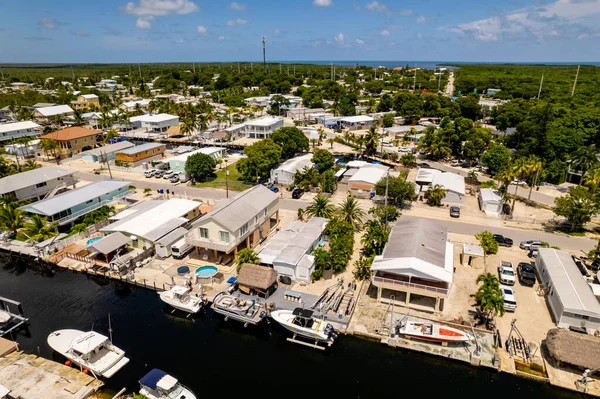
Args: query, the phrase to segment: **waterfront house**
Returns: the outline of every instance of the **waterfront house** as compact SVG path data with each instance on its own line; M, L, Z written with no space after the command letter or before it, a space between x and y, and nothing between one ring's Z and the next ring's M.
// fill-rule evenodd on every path
M338 125L338 128L342 129L346 129L351 131L356 130L368 129L372 125L375 123L375 119L369 116L363 115L359 115L355 116L352 116L341 118L337 121Z
M555 323L558 327L565 328L585 328L591 335L600 328L600 304L587 282L582 276L570 253L550 248L539 248L535 264L541 287L544 293Z
M261 264L273 267L279 275L289 276L292 280L309 282L315 267L313 252L320 245L325 228L328 222L326 218L313 217L307 222L295 221L277 232L274 236L270 238L258 255L260 259Z
M371 193L375 191L375 185L389 173L389 167L377 164L369 164L367 163L360 167L356 172L352 174L348 180L348 190L350 191L350 195L356 198L370 198Z
M391 295L395 296L394 302L410 308L421 310L437 312L443 310L445 298L447 298L453 282L454 266L453 244L448 241L447 229L441 227L431 220L421 218L419 219L400 219L393 228L382 255L375 256L371 267L372 273L372 283L377 289L377 299L382 302L389 302Z
M141 145L127 148L116 152L115 157L116 161L128 163L132 166L138 165L142 162L147 162L161 158L164 156L165 148L164 144L158 143L146 143Z
M67 105L56 105L52 106L37 108L34 109L34 115L38 121L50 121L58 117L64 117L70 115L74 113L73 109Z
M24 121L20 122L16 122L12 123L0 124L0 141L5 141L12 140L17 138L26 137L32 137L40 135L42 132L41 126L31 121Z
M279 213L278 206L279 196L262 185L257 185L238 194L234 198L220 200L212 210L194 223L186 237L186 243L196 246L196 253L211 251L215 257L219 254L236 255L239 250L245 248L254 248L267 237L272 228L279 223Z
M88 109L91 107L100 108L99 97L95 94L85 94L78 96L77 100L71 102L72 108L76 110L83 110Z
M294 183L294 176L297 171L301 171L306 168L310 169L314 167L312 160L313 154L309 153L292 158L284 162L270 172L270 181L276 184L290 185Z
M263 117L247 121L244 124L244 133L247 138L258 139L264 139L269 138L272 133L280 128L284 126L284 119L280 117L268 116Z
M247 294L255 295L259 295L267 299L277 288L277 273L274 269L260 265L248 264L242 264L240 269L236 283L241 291Z
M132 143L127 141L123 141L112 144L110 144L90 150L81 153L81 158L85 161L91 163L95 163L104 162L116 159L116 153L123 150L136 146Z
M139 116L131 117L129 121L137 127L144 128L147 132L156 133L163 133L167 131L171 126L179 126L179 117L176 115L172 115L164 113L159 114L148 114Z
M205 147L193 151L184 153L168 159L169 166L171 170L177 172L181 172L185 171L185 165L188 158L193 155L202 153L207 155L211 157L216 160L224 157L225 148L219 147Z
M79 188L27 205L20 207L19 209L30 214L38 214L42 216L47 217L49 221L57 221L60 226L72 224L77 220L89 213L106 205L110 205L119 199L123 198L131 193L127 187L132 183L127 181L107 180L94 182Z
M427 190L432 187L438 185L442 187L445 191L445 196L442 200L442 205L462 205L465 194L465 180L464 176L449 172L442 172L435 169L419 168L417 173L416 182L421 188L421 194L422 192L425 198Z
M72 157L71 156L94 148L99 144L103 143L103 132L100 130L91 129L82 127L70 127L40 136L40 140L53 139L58 142L58 152L62 158ZM37 156L42 157L41 153ZM46 156L51 154L42 154Z
M12 196L18 201L28 200L34 198L40 199L51 192L56 190L65 189L69 186L75 187L76 183L80 180L74 177L74 172L66 169L50 166L23 172L0 179L0 196Z

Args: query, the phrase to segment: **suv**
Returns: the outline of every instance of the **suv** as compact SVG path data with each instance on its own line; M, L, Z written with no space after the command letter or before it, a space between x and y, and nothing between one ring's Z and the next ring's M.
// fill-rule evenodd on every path
M301 189L297 188L293 190L292 194L292 198L295 199L299 199L303 194L305 192Z
M153 176L156 171L156 169L152 169L145 171L144 174L146 178L151 178Z
M511 247L513 244L513 240L511 239L498 234L493 234L493 238L495 239L499 246Z
M520 248L523 249L527 250L532 249L536 249L540 247L541 245L541 241L539 240L530 240L526 241L522 241L520 244Z
M514 285L515 283L515 273L511 262L501 261L498 269L499 279L501 284Z
M512 312L516 311L517 305L517 304L514 291L512 288L504 286L500 286L500 288L504 302L504 308L506 311L510 311Z
M517 274L521 285L528 286L534 286L536 279L535 272L533 266L529 263L523 262L519 262L517 269Z
M451 208L450 206L450 216L454 218L459 218L460 216L460 208L456 206L452 206Z
M162 178L162 177L164 173L164 171L162 170L157 170L153 175L153 177L158 179Z

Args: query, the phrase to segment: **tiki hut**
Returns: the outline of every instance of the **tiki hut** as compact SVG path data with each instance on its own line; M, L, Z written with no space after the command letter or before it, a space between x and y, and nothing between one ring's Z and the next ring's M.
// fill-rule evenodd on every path
M566 329L556 328L548 331L545 342L551 357L559 366L562 364L584 369L588 369L592 370L600 368L600 339L591 335L573 332Z
M239 270L237 282L238 286L241 291L247 294L257 294L267 298L277 289L277 273L274 269L263 266L251 264L243 264Z

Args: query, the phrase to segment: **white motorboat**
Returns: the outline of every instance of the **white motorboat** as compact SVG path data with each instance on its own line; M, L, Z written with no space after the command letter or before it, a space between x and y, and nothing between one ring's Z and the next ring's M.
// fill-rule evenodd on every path
M396 328L396 332L406 337L429 341L444 343L459 343L472 341L474 338L468 333L464 331L441 324L427 321L415 321L404 318L397 323Z
M154 368L139 381L141 389L139 393L149 399L196 399L196 396L187 388L181 384L176 379L160 369Z
M225 316L225 320L232 319L243 322L245 324L258 324L266 315L266 311L261 310L261 305L252 299L243 299L236 296L230 295L224 292L221 292L214 297L211 308L216 312Z
M85 332L79 330L69 329L54 331L48 336L47 341L51 348L62 355L81 368L90 370L97 377L111 378L118 371L128 363L129 359L125 356L125 352L112 344L108 337L93 331Z
M159 295L161 300L176 309L189 313L196 313L200 311L204 305L204 301L201 295L191 295L191 287L179 286L175 285L169 290L160 292Z
M0 328L4 327L10 323L12 318L10 314L10 313L7 312L3 310L0 310Z
M271 312L271 317L277 322L287 329L294 333L294 339L296 335L319 342L324 342L330 345L337 336L332 325L322 320L315 317L313 310L297 308L292 311L282 309Z

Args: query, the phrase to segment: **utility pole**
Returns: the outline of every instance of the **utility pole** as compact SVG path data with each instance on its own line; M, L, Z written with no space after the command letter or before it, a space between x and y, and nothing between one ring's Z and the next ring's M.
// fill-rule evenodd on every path
M438 70L438 93L440 92L441 78L441 76L442 72Z
M374 67L374 79L377 80L377 69L378 68Z
M331 63L331 79L333 82L333 63Z
M109 173L111 181L113 178L112 173L110 167L110 165L105 152L102 152L101 154L103 161L106 163Z
M539 89L537 99L540 99L543 82L543 78L544 76L542 73Z
M2 80L4 80L4 77L3 72L1 67L0 69L0 73L2 77Z
M282 72L282 65L280 62L280 75Z
M262 38L263 57L264 74L267 74L266 59L266 39L264 35Z
M296 66L294 64L293 69L293 74L295 78L295 70Z
M578 65L578 66L575 79L572 90L571 96L574 96L576 84L577 84L578 75L580 70L580 65Z
M417 70L417 66L415 63L414 83L413 86L413 93L416 93L416 86Z
M386 228L388 223L387 216L387 202L388 194L389 176L389 168L386 175L386 185L384 203L385 215L384 220Z

